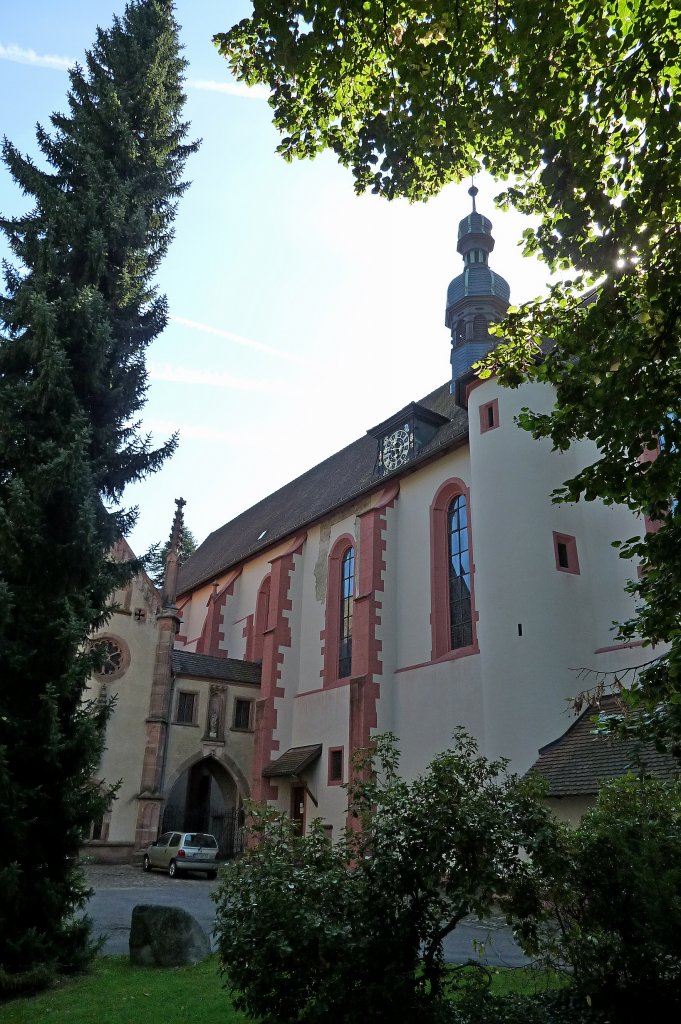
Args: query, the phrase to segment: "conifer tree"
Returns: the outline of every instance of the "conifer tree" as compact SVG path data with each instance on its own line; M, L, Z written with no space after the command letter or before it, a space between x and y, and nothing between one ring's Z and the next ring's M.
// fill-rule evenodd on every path
M157 588L162 589L165 577L166 559L171 546L170 538L162 544L157 544L145 558L145 567L148 575ZM196 550L198 545L196 539L191 530L185 528L182 532L182 537L178 554L178 568L182 566Z
M188 125L182 121L184 67L171 0L132 0L108 30L99 29L84 66L71 69L67 114L53 114L51 133L37 126L41 166L3 140L3 159L13 179L34 205L29 214L0 221L15 260L5 267L5 294L0 297L0 899L0 992L35 970L66 970L82 965L91 950L88 925L77 916L87 894L74 859L91 820L100 814L102 797L91 780L100 755L106 708L84 699L98 653L88 649L87 636L106 619L111 593L128 579L135 567L112 563L107 552L135 518L119 506L125 485L156 470L175 448L175 438L154 451L136 420L146 392L145 349L166 325L166 301L154 288L153 276L171 241L176 203L188 184L182 181L183 166L197 144L185 142Z

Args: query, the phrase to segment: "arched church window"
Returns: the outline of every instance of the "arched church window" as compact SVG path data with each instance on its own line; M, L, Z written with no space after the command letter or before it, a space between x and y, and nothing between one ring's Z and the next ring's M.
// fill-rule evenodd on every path
M470 646L472 642L472 623L471 578L467 507L466 497L462 494L457 494L448 507L448 582L450 641L450 649L454 650Z
M254 627L253 656L253 660L257 661L261 661L263 657L264 634L267 626L269 610L271 583L271 575L268 574L263 580L260 586L256 600L256 605Z
M474 340L486 340L488 337L488 325L487 321L484 317L479 315L474 318L473 325L473 334Z
M339 639L339 657L338 674L339 678L344 678L350 675L352 655L352 623L354 598L355 552L351 546L345 553L341 562L340 626Z
M472 554L469 491L461 479L453 478L444 482L437 492L430 509L431 545L431 605L432 659L437 659L478 653L474 593L474 568Z
M325 686L332 686L340 680L346 680L351 675L352 665L352 634L356 559L354 538L347 533L337 538L330 551L328 561L326 595L325 624L323 635L323 665L322 674Z

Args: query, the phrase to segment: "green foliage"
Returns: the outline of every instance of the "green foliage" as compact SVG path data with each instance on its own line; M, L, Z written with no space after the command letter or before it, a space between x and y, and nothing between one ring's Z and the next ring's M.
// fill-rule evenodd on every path
M170 539L162 545L154 545L149 555L145 557L145 568L155 587L162 588L165 576L165 564L167 555L170 549ZM197 542L192 532L184 527L178 557L178 568L197 550Z
M615 1015L614 1020L640 1020L643 1013L657 1013L660 1019L673 1019L681 1005L681 781L665 782L653 778L628 775L601 788L596 807L583 818L579 828L567 840L570 848L567 870L551 879L549 895L559 927L550 951L572 967L575 991L595 1006Z
M31 995L49 988L55 981L54 971L42 964L23 972L9 973L0 967L0 1002L26 995Z
M475 742L461 730L456 737L456 747L438 756L423 775L409 785L400 779L394 737L384 736L355 759L355 779L349 786L351 825L335 847L328 842L321 821L314 821L305 837L298 836L290 820L268 808L252 807L255 842L243 858L228 866L216 896L218 945L225 979L234 992L237 1005L270 1024L322 1022L330 1017L341 1024L446 1020L452 990L468 981L443 963L442 940L469 914L484 915L498 900L526 943L535 942L543 910L538 898L537 871L557 858L560 830L538 799L540 789L535 781L521 782L506 773L506 761L489 761L478 754Z
M583 997L578 997L570 990L556 992L552 991L532 996L497 996L484 990L469 993L454 1006L448 1024L614 1024L612 1019L591 1007Z
M53 134L36 129L44 170L4 139L3 158L15 182L34 205L29 214L0 221L16 263L5 267L6 293L0 297L0 644L3 686L0 692L0 966L7 974L27 973L40 966L76 971L89 956L88 924L77 917L88 895L76 864L80 841L109 798L90 781L99 761L107 706L83 698L98 654L85 643L89 633L105 622L111 592L126 582L136 567L111 561L107 552L133 519L117 506L126 484L154 471L173 450L174 440L154 452L134 420L143 404L146 387L144 350L166 325L166 304L151 282L170 241L176 201L185 189L180 176L191 145L182 145L182 61L169 0L133 0L108 31L100 30L84 65L70 71L69 113L52 115Z
M274 122L284 136L279 149L285 158L308 157L329 148L353 171L357 189L423 200L482 166L509 186L497 201L539 218L539 226L525 232L525 252L539 254L553 271L576 270L576 277L555 285L548 298L512 311L497 329L502 343L481 370L514 387L527 377L549 382L557 392L551 414L525 413L521 424L562 451L577 438L594 442L594 458L556 494L556 500L599 499L624 503L634 511L665 522L662 530L626 543L621 555L642 559L646 572L630 586L641 599L639 616L622 630L625 637L637 631L647 643L672 640L681 625L681 512L670 513L670 500L681 493L681 244L681 88L681 9L665 0L498 0L466 0L355 0L340 6L331 0L257 0L252 16L214 38L236 76L249 83L264 82L270 87ZM653 718L660 702L669 710L669 695L652 675L640 691ZM641 454L656 448L661 434L665 438L657 461L640 461ZM681 742L681 723L677 714L667 729ZM676 676L665 676L678 695ZM540 340L549 354L538 360Z

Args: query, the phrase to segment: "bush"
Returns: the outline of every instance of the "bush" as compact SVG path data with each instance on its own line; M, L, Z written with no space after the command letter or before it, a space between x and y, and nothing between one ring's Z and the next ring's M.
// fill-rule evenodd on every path
M354 781L347 786L353 823L336 847L327 842L321 821L313 821L306 837L298 837L287 818L261 806L251 808L256 843L241 860L229 865L217 894L217 933L223 973L239 1007L271 1024L320 1024L331 1019L339 1024L416 1024L451 1019L449 974L443 960L442 941L467 914L485 915L499 899L525 938L533 941L542 914L536 866L554 856L559 829L539 800L540 784L507 775L507 761L490 761L478 755L475 742L460 730L455 747L436 758L422 776L409 785L400 779L394 737L380 737L354 760Z
M640 1020L644 1012L670 1013L680 1000L681 978L681 783L628 775L601 788L596 807L586 815L570 839L569 870L552 879L550 897L554 907L559 929L552 951L572 967L576 991L620 1020Z
M589 1005L586 1000L570 990L555 992L549 992L533 996L495 996L485 993L474 999L469 995L453 1006L449 1024L616 1024L611 1018Z
M0 1002L22 996L32 995L50 987L56 981L56 972L48 966L39 965L22 972L9 973L0 966Z

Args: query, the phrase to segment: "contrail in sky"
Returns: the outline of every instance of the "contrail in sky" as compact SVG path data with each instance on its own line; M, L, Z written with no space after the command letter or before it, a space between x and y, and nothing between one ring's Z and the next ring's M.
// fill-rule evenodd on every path
M26 49L13 44L5 45L0 42L0 59L23 64L60 70L67 70L76 63L73 59L66 57L46 54L42 55L38 54L32 49Z
M169 319L172 323L231 341L239 345L261 351L285 360L301 364L305 361L299 357L286 351L276 349L261 342L239 335L227 330L198 322L180 316L170 315Z
M67 70L77 62L73 58L48 54L38 54L34 50L21 47L15 44L6 44L0 43L0 60L63 71ZM262 86L250 87L244 84L225 81L194 79L188 79L185 84L188 89L215 92L242 98L261 100L267 99L268 93L267 89Z
M278 384L273 381L237 377L224 373L185 367L169 363L159 364L151 363L148 368L150 380L181 383L185 385L194 385L207 386L239 391L272 393L278 390Z

